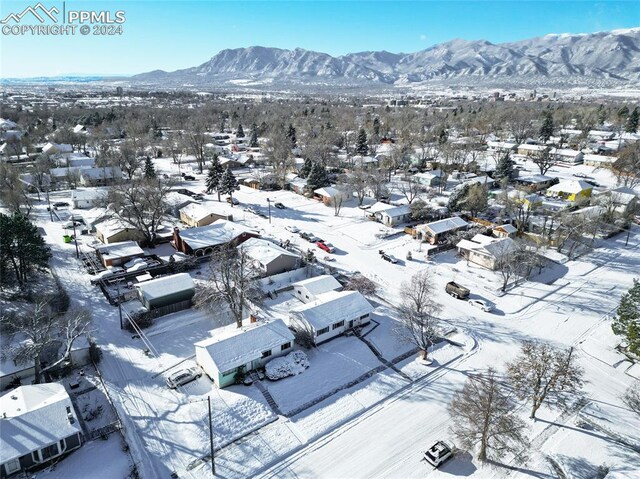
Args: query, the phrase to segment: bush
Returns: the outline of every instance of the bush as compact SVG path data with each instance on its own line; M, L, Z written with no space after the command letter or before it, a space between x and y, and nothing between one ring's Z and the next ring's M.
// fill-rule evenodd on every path
M131 320L134 321L138 328L143 329L147 328L153 324L153 318L148 314L143 313L141 314L135 314L131 316ZM132 326L131 322L123 318L124 322L124 328L128 331L134 333L138 331Z
M313 333L307 330L301 329L296 329L294 332L295 343L307 349L310 349L315 346Z
M95 364L101 363L100 362L103 354L101 349L96 342L94 338L89 338L89 356L91 361Z
M305 371L310 365L307 357L305 353L301 351L294 351L283 357L276 358L268 362L265 366L265 373L268 379L272 380L276 380L299 374Z

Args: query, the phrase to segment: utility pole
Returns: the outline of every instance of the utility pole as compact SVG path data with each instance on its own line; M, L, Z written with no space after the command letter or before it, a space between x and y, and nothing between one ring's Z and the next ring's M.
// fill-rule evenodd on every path
M121 305L120 294L120 283L121 279L116 280L117 290L117 302L119 311L120 329L124 329Z
M271 222L271 213L270 198L267 198L268 206L269 222L270 224Z
M210 396L207 396L208 408L209 420L210 444L211 464L212 476L215 477L215 466L214 454L213 431L212 418L211 407L211 403Z
M71 220L73 226L74 236L74 241L76 252L76 258L80 258L79 257L78 240L77 239L76 228L75 219L73 215L72 213Z

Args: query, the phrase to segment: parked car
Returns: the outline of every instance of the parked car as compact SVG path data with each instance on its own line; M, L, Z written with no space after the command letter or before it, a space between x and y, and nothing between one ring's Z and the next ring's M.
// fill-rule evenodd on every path
M438 441L430 447L424 454L424 459L432 465L437 468L438 467L452 457L453 453L453 447L445 442L443 441Z
M187 368L178 370L172 373L167 377L166 382L169 388L175 389L176 388L194 380L200 377L202 373L198 368L192 367L194 368Z
M226 198L226 202L230 204L237 205L239 204L239 202L236 198L228 197Z
M486 312L488 312L492 311L492 307L485 301L480 299L472 299L468 300L469 304L482 310Z
M292 233L298 233L300 230L296 226L292 225L287 225L286 227L285 225L285 230L286 230Z
M265 218L265 219L269 217L263 212L259 210L254 213L260 217Z
M592 180L586 179L588 180L584 180L584 181L592 186L597 187L598 187L601 185L597 182Z
M398 263L398 260L392 255L386 253L382 253L381 256L382 259L391 263L394 264Z
M587 178L587 175L583 173L577 172L579 173L574 173L573 176L581 178Z
M308 240L311 234L307 232L303 231L299 231L299 236L303 239Z
M329 243L318 241L317 243L316 241L316 246L328 253L334 253L335 251L335 247Z
M276 202L274 205L276 208L281 209L285 209L286 207L280 202Z
M53 205L54 208L64 207L68 207L69 205L69 203L65 202L54 202Z
M198 201L204 200L204 195L200 193L199 193L192 196L195 200L200 200Z
M191 175L185 175L187 174L183 175L183 179L187 181L195 181L196 179L195 177Z
M332 256L326 255L323 259L328 262L333 262L337 260Z
M470 290L452 281L447 283L445 289L448 294L457 299L467 299L470 293Z

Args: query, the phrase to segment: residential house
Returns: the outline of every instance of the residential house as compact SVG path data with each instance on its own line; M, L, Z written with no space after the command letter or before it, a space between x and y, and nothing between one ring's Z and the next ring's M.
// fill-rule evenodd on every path
M370 322L370 315L374 308L359 291L330 291L317 296L315 301L311 302L290 310L289 323L293 329L305 331L312 336L314 344L319 344L342 334L346 331L355 327L366 325Z
M344 189L330 186L314 190L314 197L320 200L326 205L333 205L336 201L341 202L345 202L349 200L352 196L350 192Z
M103 189L85 189L80 188L71 190L71 203L74 209L88 209L97 206L101 203L104 203L108 195L108 191Z
M186 309L191 306L191 301L195 293L195 288L193 280L188 273L180 273L178 274L170 275L142 282L135 285L139 300L148 311L181 303L183 307L175 310Z
M100 222L95 225L96 236L98 240L105 244L110 244L129 240L138 242L146 240L144 233L131 225L116 217L110 217L110 218Z
M637 193L633 189L626 187L620 187L610 191L610 193L616 211L624 215L631 213L637 214L640 208L640 201Z
M556 155L560 162L565 164L574 165L582 163L583 161L584 154L578 150L568 149L561 149L551 148L551 154Z
M338 291L342 289L342 285L331 275L322 275L294 283L293 284L293 292L294 296L304 303L309 303L317 300L320 295L332 291Z
M49 142L45 144L41 152L46 155L51 156L58 154L73 153L73 147L69 144L58 144L53 142Z
M95 248L96 253L101 262L105 267L118 266L125 264L135 258L141 258L145 256L144 252L137 242L133 241L125 241L115 243L102 245Z
M256 238L260 236L258 233L245 227L227 220L219 219L210 225L182 230L181 232L178 228L174 228L173 245L177 250L186 254L196 256L204 256L212 254L214 251L228 245L235 247L252 237Z
M535 209L542 206L544 199L543 197L535 193L528 193L522 190L513 190L508 193L509 198L515 202L519 204L523 204L524 207L528 209Z
M470 240L462 239L456 246L459 253L469 261L491 270L495 270L501 262L504 262L510 252L514 251L516 247L516 243L509 237L498 238L477 234Z
M425 186L429 187L433 187L441 185L442 175L442 171L438 169L419 173L413 174L413 179L418 183Z
M191 204L200 204L189 195L182 193L178 191L169 191L166 196L165 201L167 205L167 209L166 212L176 218L180 218L180 210L184 207Z
M307 181L305 178L294 176L293 178L289 179L287 184L289 189L294 192L303 196L306 192L307 185Z
M38 467L59 459L82 445L83 435L79 420L70 398L63 385L56 383L19 386L0 397L0 473L0 477L6 477L12 474Z
M90 167L79 169L79 178L81 186L106 186L114 183L122 178L122 170L118 167Z
M514 152L516 151L518 145L514 142L498 141L487 141L487 146L490 151L507 152L507 151Z
M575 201L581 198L588 198L592 195L593 186L585 181L579 180L565 180L548 188L546 192L547 196L555 197L565 199L569 201Z
M535 192L547 189L554 184L558 182L557 178L544 175L529 175L531 176L521 177L517 178L514 180L516 188L526 191L531 192Z
M518 231L516 227L510 224L502 224L504 225L499 225L492 228L493 233L495 237L502 238L511 238L515 237Z
M184 223L191 227L199 227L208 225L219 219L230 220L229 216L223 214L215 213L204 207L203 205L195 203L190 203L179 210L180 214L180 220Z
M432 244L436 244L446 238L447 236L469 227L469 223L458 217L452 217L417 226L416 229L416 238L426 241Z
M237 375L241 375L261 367L273 358L287 354L291 351L294 343L294 335L281 319L270 321L252 322L240 328L232 325L214 330L211 338L195 343L195 357L197 363L218 387L222 388L235 383Z
M617 159L616 157L603 155L593 154L584 154L583 161L584 165L593 167L598 168L611 168L613 164Z
M533 156L538 154L545 150L548 147L545 145L522 144L517 147L517 154L525 156Z
M253 262L254 266L256 266L264 276L270 276L295 269L300 266L300 256L279 246L268 240L260 238L250 238L243 243L239 247Z
M399 206L386 205L392 207L381 210L375 213L375 216L378 221L387 226L394 226L403 223L409 222L411 219L411 205L408 204Z

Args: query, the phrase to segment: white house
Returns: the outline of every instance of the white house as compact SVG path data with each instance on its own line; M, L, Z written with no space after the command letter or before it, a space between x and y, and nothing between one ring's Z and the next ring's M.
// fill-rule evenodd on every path
M368 324L373 307L359 291L330 291L317 296L316 300L299 307L290 310L289 315L290 326L294 329L305 331L312 335L314 344L318 344L342 334L349 329Z
M0 398L0 476L5 476L45 464L81 446L83 435L81 426L70 398L63 385L56 383L21 386L8 392Z
M328 205L332 205L336 202L346 202L351 198L352 194L348 191L344 189L329 186L314 190L314 194L317 198L321 199L323 203Z
M234 384L237 374L243 374L263 366L268 361L278 356L286 354L291 351L294 341L294 335L281 319L267 322L255 322L239 328L234 325L214 330L211 338L195 343L195 354L197 363L217 386L222 388L228 385Z
M74 209L81 209L92 208L97 206L107 198L108 191L103 189L85 189L79 188L77 189L71 190L71 202Z
M469 261L491 270L495 270L500 261L506 260L506 255L515 250L516 244L511 238L507 237L498 238L477 234L470 240L461 240L456 246L460 254Z
M442 171L438 169L434 170L413 174L413 177L417 183L430 187L437 186L440 184L442 176Z
M141 247L134 241L124 241L120 242L96 246L95 249L97 256L105 267L118 266L126 263L135 258L142 258L145 254Z
M199 227L208 225L219 219L227 220L231 218L226 215L213 212L209 208L197 203L190 203L180 208L179 212L181 221L191 227Z
M411 208L409 204L406 205L396 206L376 212L375 215L376 219L385 225L389 226L393 226L410 221L411 217Z
M599 168L610 168L617 159L616 157L603 155L591 154L585 154L583 157L583 161L584 165Z
M293 292L294 296L304 303L309 303L315 301L319 295L332 291L336 291L342 289L342 285L331 275L323 275L311 278L293 284Z
M117 167L95 167L81 168L79 172L80 185L84 186L103 186L111 184L122 178L122 172L120 168L116 166Z
M461 218L457 217L452 217L417 226L416 229L417 238L431 243L432 244L436 244L446 236L462 229L468 228L469 224Z

